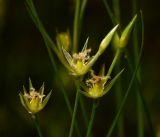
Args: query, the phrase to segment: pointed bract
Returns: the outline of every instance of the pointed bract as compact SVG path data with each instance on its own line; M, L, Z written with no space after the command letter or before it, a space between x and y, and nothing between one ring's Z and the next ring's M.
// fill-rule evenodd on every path
M43 101L43 107L45 107L48 102L48 100L49 100L52 93L52 91L50 91Z
M43 95L44 93L44 82L39 90L40 95Z
M29 89L30 91L33 87L30 77L29 79Z
M86 41L82 50L83 53L86 49L87 49L89 37L88 37Z
M62 47L62 50L65 57L70 66L72 66L72 63L73 59L69 53Z
M108 83L110 84L107 84L104 90L104 94L103 92L104 96L107 92L108 94L108 90L109 92L110 90L118 79L124 70L123 68L122 70Z

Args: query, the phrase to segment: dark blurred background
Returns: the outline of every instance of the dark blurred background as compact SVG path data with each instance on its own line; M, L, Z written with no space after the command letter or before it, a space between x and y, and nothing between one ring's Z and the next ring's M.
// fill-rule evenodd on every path
M20 104L19 96L18 95L21 90L23 85L28 85L28 78L31 77L33 84L38 89L44 81L45 83L45 93L47 93L53 88L53 94L47 106L40 114L41 122L40 122L44 135L50 137L66 137L68 133L70 122L70 118L62 94L58 91L58 87L61 81L57 81L46 49L42 38L28 14L23 0L0 0L0 137L23 137L27 136L34 137L38 136L32 121L29 115ZM149 109L156 132L160 132L160 108L159 110L160 102L160 89L159 91L160 75L160 29L159 27L160 21L159 7L160 3L158 0L142 0L138 2L140 9L142 9L144 15L145 33L144 49L142 59L142 85L143 93ZM74 4L72 0L48 0L42 1L38 0L34 0L38 13L44 25L51 37L55 40L56 31L61 32L65 31L68 29L72 30L73 17L74 13ZM112 25L106 10L103 4L102 0L88 0L88 4L86 8L81 38L83 44L88 36L90 37L90 45L97 46L108 31L111 29ZM95 137L103 137L108 128L111 123L115 113L113 112L112 101L104 101L106 100L110 100L110 96L106 96L102 102L97 114L100 118L96 120L94 129L95 133ZM126 122L127 136L131 136L135 137L136 127L136 123L134 119L136 116L136 112L135 114L129 111L127 111L125 115ZM131 13L132 13L130 0L120 1L121 5L123 23L126 24L132 18ZM68 75L62 70L59 64L59 71L63 72L62 76L69 96L73 105L74 99L74 94L68 84L73 85L72 81L67 83L68 79ZM146 134L148 129L146 125ZM57 60L56 55L54 60ZM102 119L101 117L105 118L107 119Z

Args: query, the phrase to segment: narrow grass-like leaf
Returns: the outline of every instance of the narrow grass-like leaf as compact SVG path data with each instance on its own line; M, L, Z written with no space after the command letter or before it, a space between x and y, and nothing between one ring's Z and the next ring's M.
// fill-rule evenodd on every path
M73 50L71 51L76 52L77 52L78 48L79 40L79 33L80 23L79 25L80 21L79 23L80 15L79 16L80 12L80 0L76 0L75 3L76 4L75 7L74 24L73 27Z
M103 96L104 95L107 93L108 93L108 92L113 86L120 76L124 70L123 68L110 82L111 83L107 84L104 90Z
M100 70L99 74L100 76L104 76L105 74L105 65L104 63Z
M116 53L112 62L107 73L107 76L110 76L115 66L116 62L118 62L119 57L120 59L121 53L121 49L118 49L116 52Z
M114 26L115 25L119 23L116 19L116 18L113 13L107 1L108 0L103 0L103 2L108 14L109 14L109 16Z
M87 3L88 0L82 0L80 12L80 22L82 23L83 18L86 7Z

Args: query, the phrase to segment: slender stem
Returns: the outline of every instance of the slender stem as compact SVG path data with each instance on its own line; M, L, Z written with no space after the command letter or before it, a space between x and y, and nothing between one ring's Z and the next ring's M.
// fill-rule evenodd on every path
M144 122L143 117L144 119L143 114L143 107L140 95L137 93L136 92L137 96L137 111L138 119L137 117L138 123L138 136L136 137L144 137L144 127L143 120ZM139 90L138 88L137 90Z
M138 133L137 137L144 137L144 122L143 115L144 117L143 112L143 106L141 98L139 94L137 93L136 92L137 104L137 117L138 115L137 119L138 123L137 127ZM138 34L137 23L136 25L133 32L132 39L133 48L134 54L134 64L137 64L138 58ZM137 12L137 8L138 4L137 0L132 0L132 7L133 15ZM139 81L140 83L138 84L141 84L141 75L140 68L139 69L137 73L137 81ZM140 90L136 82L135 84L135 91L139 91Z
M140 89L138 92L142 102L144 111L147 118L147 123L148 121L149 128L151 131L151 135L152 137L156 137L156 135L155 130L153 126L152 121L149 110L148 109L145 99ZM140 86L138 83L139 87L140 87Z
M93 103L92 110L89 123L87 131L86 137L90 137L92 128L93 126L94 119L96 112L97 104L96 100L93 100Z
M115 91L116 89L115 93L116 103L116 109L118 112L118 109L119 105L122 100L122 78L120 77L115 86ZM119 118L119 120L117 124L118 128L118 133L119 137L124 137L125 136L124 131L124 118L123 113ZM121 72L120 71L120 66L121 60L119 60L116 65L115 69L115 73Z
M113 68L114 68L116 63L120 56L121 51L120 50L119 48L116 52L116 53L111 65L110 65L107 75L110 76L113 70Z
M62 86L61 89L61 90L63 94L67 107L70 115L72 118L73 109L72 111L71 105L66 92ZM80 131L78 127L77 121L75 119L75 129L77 133L77 136L80 137L81 137L81 135Z
M78 106L79 98L80 95L79 86L78 82L76 82L77 89L75 101L73 113L71 123L69 134L69 137L72 137L74 127L76 115Z
M82 113L84 120L85 127L87 127L88 123L88 114L87 116L86 110L84 104L83 98L84 97L80 96L80 105Z
M111 137L111 135L113 131L113 129L114 129L117 122L121 113L127 99L131 88L135 79L138 67L140 66L138 64L137 66L130 81L130 83L128 87L124 97L123 98L122 103L121 101L120 107L117 113L111 126L107 135L105 136L107 137Z
M76 0L75 3L76 1L76 6L74 19L73 34L73 52L77 52L79 40L79 34L78 36L79 26L79 19L80 5L80 0Z
M83 117L85 126L87 128L89 122L88 118L89 120L88 115L86 111L85 106L83 99L83 98L84 97L80 96L80 105ZM90 136L91 137L93 137L92 132Z
M129 85L125 94L120 105L120 107L117 113L111 126L108 133L107 133L106 137L111 137L111 135L115 127L120 115L122 111L124 106L129 94L131 88L136 77L137 72L140 65L140 62L142 54L144 43L144 26L142 13L141 12L141 17L142 31L142 38L140 52L139 54L137 63L131 79L129 83Z
M116 89L115 93L116 103L116 109L118 112L118 109L119 105L122 100L122 81L121 77L120 77L115 86L115 91ZM119 0L113 0L113 7L114 15L116 19L118 22L118 24L121 24L121 16L120 5ZM123 113L119 118L117 125L118 133L119 137L123 137L125 136L124 131L124 118ZM118 73L120 71L120 67L121 61L119 58L119 62L118 60L115 68L115 73Z
M37 129L37 130L39 137L43 137L42 134L39 123L37 116L38 115L32 115L32 118Z

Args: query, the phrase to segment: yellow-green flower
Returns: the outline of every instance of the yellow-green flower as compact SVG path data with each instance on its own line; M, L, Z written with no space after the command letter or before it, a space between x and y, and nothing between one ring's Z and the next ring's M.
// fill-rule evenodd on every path
M121 71L109 82L108 80L111 79L109 75L108 77L107 74L105 77L104 73L103 73L99 75L95 75L92 70L91 73L91 78L88 79L84 82L86 83L81 83L82 91L81 90L82 94L83 94L88 97L95 99L99 98L106 94L110 90L121 74L122 74L123 70Z
M105 50L109 44L112 38L118 27L118 25L116 25L105 37L100 44L99 48L95 55L91 57L90 56L91 49L87 49L88 42L88 38L86 41L83 48L79 53L75 53L72 55L69 54L66 49L62 47L62 50L65 57L69 65L69 71L70 71L72 75L79 76L81 76L87 73L97 60L99 57Z
M29 93L27 93L27 92L24 86L23 85L23 90L24 94L20 93L22 92L19 93L20 99L21 102L24 107L29 113L34 114L42 110L46 105L51 95L51 90L47 96L45 95L44 94L44 83L39 90L40 91L36 91L34 87L32 85L31 80L29 80Z

